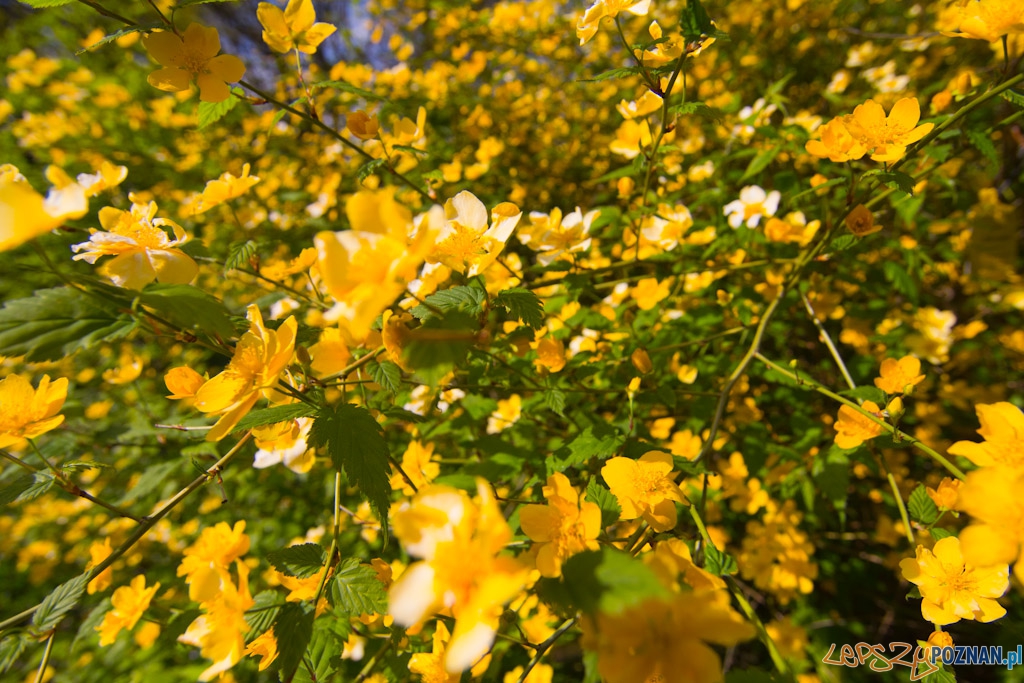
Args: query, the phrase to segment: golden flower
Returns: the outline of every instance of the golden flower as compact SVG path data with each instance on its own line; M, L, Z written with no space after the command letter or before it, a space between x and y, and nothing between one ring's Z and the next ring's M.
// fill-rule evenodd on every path
M258 669L260 671L267 669L278 657L278 648L273 626L258 637L251 641L245 650L244 654L251 656L257 656L261 657Z
M539 545L536 560L538 569L544 577L560 577L562 564L570 557L585 550L598 550L596 539L601 530L601 510L595 503L584 500L585 496L574 489L565 475L557 473L549 477L542 491L548 505L525 505L520 510L520 524L523 531L530 539Z
M315 450L309 447L307 440L313 420L307 417L299 418L253 429L253 436L258 449L255 455L253 467L259 469L270 467L276 464L283 464L292 471L300 474L308 472L315 464Z
M458 683L461 678L461 672L457 673L448 672L445 667L445 653L450 637L450 633L443 621L439 619L436 624L434 633L432 637L432 651L428 653L417 653L412 655L409 661L409 671L422 677L423 683Z
M110 556L112 551L111 542L109 537L105 537L102 543L98 541L94 541L89 547L90 561L86 567L87 571L88 570L99 565ZM107 567L90 581L87 586L87 593L92 594L106 590L111 585L112 579L112 567Z
M960 533L963 552L967 561L976 566L985 566L1015 562L1014 572L1018 580L1024 580L1024 502L1020 495L1024 482L1024 470L997 465L978 469L968 473L966 482L960 488L958 500L959 509L970 515L974 522Z
M393 489L401 490L404 495L411 496L415 494L417 490L424 488L440 474L440 464L434 460L434 443L424 444L417 440L412 440L403 454L401 465L404 475L400 472L396 471L391 475L390 484ZM415 490L406 478L407 476L415 486Z
M1014 405L1008 402L999 402L994 404L977 404L976 409L980 424L978 432L985 440L981 443L966 441L958 441L949 448L949 453L966 457L978 466L985 467L995 465L1003 465L1016 468L1024 468L1024 413Z
M227 83L240 81L246 70L241 60L233 55L219 54L221 46L217 29L192 22L181 36L169 31L154 32L143 37L143 44L148 52L163 68L151 73L148 78L150 85L167 92L176 92L188 90L192 81L199 87L201 101L214 103L224 101L231 93Z
M836 433L835 442L840 448L849 449L859 446L864 442L882 434L886 431L882 426L873 421L861 412L850 406L844 405L839 408L838 418L835 424ZM861 407L863 411L876 414L881 412L880 406L870 401L864 401Z
M946 477L941 480L937 490L926 486L926 492L940 510L949 510L956 509L959 494L959 490L963 483L961 480Z
M874 218L872 212L864 204L859 204L852 209L846 218L845 223L848 230L857 237L863 237L881 230L883 226L874 224Z
M577 36L580 40L580 45L584 45L595 35L603 18L617 16L620 12L627 11L638 16L644 16L648 13L651 0L596 0L592 6L588 8L578 21L576 29Z
M166 387L171 393L167 398L176 400L192 398L207 380L190 367L185 366L173 367L165 373L164 380Z
M236 177L227 171L216 179L208 182L193 206L193 212L197 214L202 213L218 205L244 195L251 188L260 181L259 177L249 175L250 171L250 164L246 162L243 166L241 176Z
M155 202L137 203L135 195L129 195L133 202L129 212L106 206L99 211L99 219L104 231L91 230L90 240L71 247L77 254L72 258L93 264L101 257L109 255L115 257L99 268L100 274L110 278L115 285L131 289L140 289L153 280L169 284L188 284L198 273L198 266L191 258L177 247L189 239L183 228L169 219L155 218L157 207ZM175 239L171 240L162 228L166 226L172 229Z
M951 536L939 540L931 551L918 545L915 558L902 559L900 566L904 578L918 586L922 597L922 616L936 625L947 625L964 619L990 622L1005 616L1006 610L994 599L1002 596L1009 586L1008 567L1004 564L977 567L965 563L958 537Z
M843 162L862 158L866 152L864 145L853 137L841 117L837 117L820 127L820 139L808 141L805 146L806 151L817 157L830 159L835 162Z
M315 23L316 16L311 0L290 0L283 12L277 5L262 1L257 8L257 16L264 29L262 35L263 39L272 50L282 53L288 52L294 49L307 54L314 54L320 43L336 31L336 27L328 23Z
M222 372L204 383L195 395L195 407L202 412L222 415L207 435L206 441L218 441L226 436L249 411L261 396L271 398L277 395L276 387L279 377L292 360L298 321L292 315L276 330L269 330L265 327L258 307L250 304L247 315L251 327L237 343L234 355L227 368Z
M371 116L361 109L348 116L346 124L347 129L354 135L363 140L369 140L375 138L379 134L380 128L379 122L376 115Z
M44 376L34 391L30 381L19 375L10 375L0 381L0 448L7 448L23 444L25 439L33 438L54 429L64 421L64 416L57 414L67 398L68 379L60 378L51 384L49 376Z
M518 207L510 202L499 203L491 211L489 228L487 211L483 203L469 191L463 191L446 201L444 208L446 223L440 234L436 245L427 260L432 263L440 262L452 269L471 277L482 272L496 260L522 215Z
M931 131L934 125L930 123L918 125L920 117L920 105L915 97L901 99L895 103L887 116L879 103L871 99L856 107L852 115L845 118L844 124L851 135L868 150L872 150L871 159L875 161L894 162L905 156L906 147L920 140Z
M921 366L920 360L913 356L906 356L898 360L890 358L883 360L880 369L880 377L874 380L874 385L891 395L909 393L910 389L924 380L924 374L919 374Z
M244 532L246 524L244 520L236 522L233 527L224 522L203 529L198 539L184 551L184 557L177 570L177 576L186 576L186 582L189 587L189 598L197 602L204 602L210 600L220 592L231 563L249 551L250 539Z
M628 520L643 517L655 532L671 530L677 522L676 502L687 504L685 496L669 474L673 469L672 454L657 451L649 451L636 460L623 457L610 458L603 467L601 473L621 507L621 519Z
M549 372L558 372L566 366L566 354L564 342L548 337L543 337L536 345L536 350L537 356L534 362L538 369L544 368Z
M104 646L112 644L121 630L132 630L144 612L148 608L153 597L159 588L160 582L147 589L145 575L137 575L128 586L122 586L115 590L111 597L112 609L104 615L102 623L94 629L100 633L100 645Z
M1018 0L976 0L978 1L961 2L961 15L958 32L950 32L945 35L984 40L990 43L1010 34L1024 33L1024 5Z

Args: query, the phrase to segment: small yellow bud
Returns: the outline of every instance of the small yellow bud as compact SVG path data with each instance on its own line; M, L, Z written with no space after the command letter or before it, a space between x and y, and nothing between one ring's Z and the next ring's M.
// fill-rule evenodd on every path
M631 355L631 361L636 370L642 374L646 374L652 371L653 365L648 353L642 348L637 348Z
M905 407L901 397L897 396L890 401L886 407L886 410L893 422L897 422L905 413Z

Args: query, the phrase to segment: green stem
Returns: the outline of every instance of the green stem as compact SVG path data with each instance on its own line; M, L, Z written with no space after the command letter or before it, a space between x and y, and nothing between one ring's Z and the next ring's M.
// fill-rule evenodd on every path
M793 680L792 671L750 603L733 577L728 575L723 577L728 585L730 592L737 601L746 617L753 623L758 633L759 638L768 650L769 654L776 669L786 680Z
M540 661L544 655L562 635L576 624L578 617L573 617L564 621L550 637L543 642L537 645L535 653L525 667L518 680L517 683L524 683L532 670Z
M856 385L842 359L837 349L814 310L809 300L805 294L801 292L800 296L812 321L837 364L844 378L851 389L855 389Z
M53 645L56 634L56 630L50 632L46 645L43 656L36 674L35 683L42 683L44 679L45 674L52 652Z

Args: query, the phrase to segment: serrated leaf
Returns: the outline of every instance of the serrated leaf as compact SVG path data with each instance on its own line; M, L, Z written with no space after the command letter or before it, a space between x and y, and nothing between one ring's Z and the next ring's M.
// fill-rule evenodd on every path
M319 544L311 543L300 544L269 552L266 557L279 573L303 579L315 575L322 569L326 560L326 554L324 550Z
M1012 90L1007 90L999 94L1003 99L1013 104L1019 108L1024 110L1024 94L1022 94Z
M699 0L687 0L686 7L682 10L680 18L680 29L686 42L698 40L702 35L711 35L715 33L715 28L709 16Z
M326 446L336 469L344 471L350 483L356 486L375 511L380 521L385 540L388 534L387 520L391 494L389 452L380 425L366 409L349 403L335 407L325 409L315 420L310 431L309 442L316 447Z
M601 73L591 78L577 79L582 82L595 82L613 79L626 78L636 74L640 73L639 67L623 67L609 70Z
M331 680L341 661L341 655L344 649L347 634L350 629L347 621L319 619L315 623L305 658L311 667L299 666L291 683L320 683Z
M855 235L845 234L837 237L831 240L826 251L833 252L840 252L845 250L857 243L858 239Z
M74 653L76 649L82 642L98 635L96 629L102 622L106 613L113 607L109 598L105 598L98 604L97 604L81 622L71 643L71 652Z
M760 152L752 159L744 173L738 182L743 182L753 177L765 169L774 159L782 149L780 145Z
M218 121L228 114L238 104L241 99L240 95L244 95L244 91L238 88L233 88L230 95L224 100L220 102L209 102L203 101L199 103L198 110L198 124L197 128L201 130L209 126ZM204 0L207 2L217 2L226 0ZM197 0L194 4L200 4L203 0Z
M934 502L928 494L924 486L919 484L910 495L907 505L907 510L913 520L923 525L927 525L931 524L937 520L939 516L939 511Z
M364 614L386 614L388 605L387 594L384 585L377 577L376 571L368 565L362 565L357 558L348 558L340 563L331 582L331 601L334 607L347 617L354 618Z
M14 500L14 502L22 502L34 499L46 493L54 484L54 476L48 472L41 472L32 473L28 478L30 480L28 486L22 490Z
M286 603L280 610L273 624L279 655L278 663L280 671L280 677L282 681L290 680L299 666L309 644L313 629L314 613L311 605L295 603Z
M251 630L250 639L260 635L269 629L276 619L282 605L280 601L278 592L274 590L265 590L255 595L252 607L245 614L245 619Z
M989 162L995 166L1000 165L1000 159L999 154L994 144L988 135L980 131L974 130L967 130L967 137L970 142Z
M735 574L738 570L738 566L734 558L729 554L716 548L712 545L705 544L703 547L705 559L705 564L704 568L710 573L720 576Z
M0 488L0 505L5 505L17 501L22 495L26 491L36 483L35 475L27 474L16 478L9 482L2 488Z
M420 320L426 320L432 317L437 317L439 313L444 313L452 311L460 311L474 317L479 316L483 310L483 306L487 293L476 287L458 286L433 293L424 299L424 303L412 308L409 312Z
M897 171L886 172L873 170L864 174L864 178L873 177L890 188L897 189L909 195L913 195L913 192L915 183L912 177L905 173Z
M88 348L97 343L123 337L135 327L133 319L120 313L115 306L92 297L73 286L37 290L33 297L8 301L0 312L0 355L13 356L25 356L26 361L33 362L63 359L80 349Z
M363 164L357 171L357 176L360 181L365 181L367 177L376 173L387 165L387 159L373 159Z
M234 336L234 328L228 316L228 312L220 300L200 289L189 285L175 285L151 284L137 296L140 304L153 309L166 319L184 329L200 329L211 335L226 339Z
M29 639L21 633L9 634L5 634L0 641L0 674L4 674L13 667L14 664L27 647L29 643Z
M390 361L379 361L370 365L370 372L374 382L378 384L393 395L400 389L401 383L401 370L398 365Z
M165 26L162 22L154 22L152 23L131 26L127 27L105 36L96 42L76 51L76 56L93 50L97 48L115 41L123 36L138 32L149 31L154 29L161 28Z
M938 541L951 536L954 536L954 534L948 530L940 527L934 527L928 530L934 541Z
M564 416L564 410L566 402L566 398L564 393L556 389L549 389L543 394L544 403L548 408L560 416Z
M916 300L918 290L918 286L914 279L901 264L895 261L888 260L883 263L883 271L886 281L890 282L895 290L911 299Z
M590 482L586 490L586 499L597 504L601 511L601 527L603 530L620 519L621 509L616 498L609 490L598 483L596 478L590 480Z
M253 240L246 240L246 241L233 244L230 248L229 252L224 264L224 272L226 273L232 270L251 265L253 258L258 254L258 245Z
M183 465L179 460L170 462L158 463L147 468L138 479L134 486L126 492L117 503L122 505L138 499L151 493L158 491L169 482L173 482L172 475Z
M298 403L283 405L252 411L243 418L230 432L233 433L267 425L280 423L303 417L310 417L317 413L317 407L302 402Z
M719 110L701 102L686 102L669 108L670 113L682 116L687 116L694 115L717 123L723 121L723 115Z
M841 392L842 395L856 400L867 401L871 401L880 406L884 407L886 396L885 392L877 387L864 385L847 391Z
M371 91L363 89L343 81L337 80L327 80L313 83L310 87L314 92L319 89L329 88L349 93L370 101L386 101L388 99Z
M534 329L540 328L544 323L544 311L542 303L537 295L528 290L520 288L513 288L502 292L494 299L493 305L502 307L513 317L521 321L528 326Z
M76 606L84 593L88 582L88 574L82 574L60 585L43 600L34 614L32 619L32 623L36 630L43 634L53 630L67 613Z
M592 458L605 459L615 454L622 445L624 439L617 431L605 425L589 426L562 449L555 453L554 459L561 470L570 467L580 467L586 463Z
M571 606L590 614L599 611L604 613L615 614L651 598L667 597L668 593L652 570L646 564L624 552L609 548L596 551L585 551L570 558L563 566L563 580L562 584Z

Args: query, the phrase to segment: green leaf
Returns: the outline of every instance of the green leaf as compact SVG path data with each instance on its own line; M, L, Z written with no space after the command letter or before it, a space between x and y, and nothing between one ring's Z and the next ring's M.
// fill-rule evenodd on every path
M857 243L858 239L855 235L845 234L837 237L831 240L826 251L833 252L842 252Z
M82 574L60 585L43 600L34 614L32 620L33 626L41 633L45 633L54 629L60 622L66 613L76 606L84 593L88 582L88 574Z
M370 365L370 372L374 382L393 395L397 393L401 386L401 370L398 365L390 361L379 361Z
M164 27L163 22L154 22L145 24L126 27L104 37L98 41L86 47L76 51L76 56L93 50L97 48L115 41L123 36L142 31L147 32L151 30ZM59 4L66 4L63 0Z
M312 634L305 658L310 665L309 669L305 666L299 666L291 683L320 683L331 680L341 662L341 657L350 628L347 621L320 619L315 622Z
M314 611L312 606L305 603L286 603L281 608L273 624L274 633L277 641L279 656L278 662L281 680L286 681L290 680L299 666L309 644L313 632Z
M918 291L918 286L914 279L907 271L905 267L895 261L888 260L883 263L883 271L886 281L890 282L895 290L912 300L916 300Z
M49 8L62 6L70 3L73 0L18 0L21 2L34 8Z
M864 178L872 177L876 178L883 184L891 188L900 190L912 196L915 183L912 177L905 173L898 171L887 172L876 170L872 170L864 173Z
M705 564L704 568L711 573L720 576L735 574L738 570L738 566L734 558L729 554L716 548L712 545L703 545L705 557Z
M713 35L716 31L709 16L699 0L687 0L686 7L682 10L680 18L680 29L686 42L694 41L705 35Z
M943 539L955 535L950 531L940 527L934 527L928 530L934 540L938 541Z
M744 173L738 182L743 182L753 177L765 169L783 149L780 145L760 152L752 159Z
M21 633L14 633L9 635L5 633L0 643L0 674L4 674L11 669L17 660L27 647L29 643L29 639Z
M90 296L73 286L37 290L33 297L8 301L0 312L0 355L13 356L25 356L26 361L33 362L63 359L78 350L88 348L98 343L123 337L134 328L135 324L131 318L120 313L116 306Z
M462 362L466 354L476 341L479 325L477 317L459 310L451 310L427 318L422 325L409 333L409 341L403 351L403 356L408 365L418 371L425 368L441 368L445 374L456 364Z
M501 292L494 300L494 305L502 307L513 317L521 321L528 326L534 329L540 328L544 323L544 311L542 303L537 295L528 290L520 288L514 288Z
M153 284L148 286L138 296L139 303L153 309L164 318L184 329L200 329L211 335L225 340L234 336L235 330L228 316L228 312L220 300L200 289L189 285L175 285Z
M287 547L283 549L272 551L267 554L267 559L280 573L302 579L315 575L322 569L326 561L326 553L320 545L315 543L307 543L299 545Z
M360 88L346 82L338 80L326 80L313 83L310 87L314 92L319 89L329 88L349 93L363 98L369 101L386 101L388 99L371 91Z
M601 525L602 529L606 528L617 521L621 514L621 509L616 498L607 488L599 484L596 477L591 479L586 491L586 499L597 504L601 511Z
M717 123L723 121L723 115L719 110L701 102L686 102L669 108L670 113L682 116L694 115Z
M925 489L924 485L919 484L910 495L907 506L911 519L924 525L930 525L937 520L939 516L939 510Z
M609 548L594 551L587 551L571 557L563 566L562 589L571 606L590 614L601 612L615 614L651 598L667 597L668 593L651 569L646 564L624 552Z
M424 303L412 308L409 312L420 320L426 320L432 317L438 317L438 313L444 313L454 311L460 311L474 317L479 316L483 310L483 305L486 299L486 292L476 287L462 286L457 286L433 293L424 299Z
M277 618L282 604L279 600L279 593L274 590L263 590L255 596L253 606L245 614L245 619L251 630L250 639L258 636L268 630Z
M967 130L967 137L970 142L989 162L995 166L1000 166L1000 161L999 154L994 144L989 136L982 132L977 130Z
M33 474L27 474L17 478L0 490L0 506L15 502L20 502L33 499L46 492L53 484L53 475L47 472L37 472Z
M873 402L883 408L886 400L886 395L884 391L874 386L863 385L853 389L841 392L841 395L857 400L863 401L865 400Z
M580 467L593 458L605 459L615 454L622 445L624 439L618 431L606 425L589 426L566 446L556 452L551 460L553 465L560 469L554 471L561 471L568 467Z
M317 412L317 408L306 403L300 403L281 405L253 411L248 414L232 429L231 433L247 430L267 425L280 423L303 417L314 416Z
M239 88L232 88L232 94L224 100L216 103L203 101L199 103L198 110L198 129L201 130L209 126L218 121L228 114L239 102L244 92ZM211 2L224 0L206 0Z
M560 416L564 416L564 410L566 402L566 398L564 393L556 389L550 389L545 391L543 397L545 406Z
M369 176L374 174L387 166L387 159L373 159L363 164L357 171L357 176L360 181L365 181Z
M387 524L391 490L390 477L389 451L380 426L367 409L350 403L324 410L315 420L310 431L309 442L316 447L327 446L335 469L344 471L350 483L356 486L375 511L380 521L385 540L388 534Z
M1001 97L1021 109L1024 109L1024 94L1022 94L1012 90L1007 90L999 94Z
M233 270L243 267L250 267L254 258L258 253L258 245L252 240L236 243L231 246L227 257L224 264L224 272L227 273Z
M827 452L815 458L812 468L812 475L819 491L833 506L839 513L841 518L845 515L847 492L850 476L850 465L848 455L840 449L834 447Z
M387 594L384 585L377 577L376 571L370 566L361 564L357 558L348 558L340 563L331 582L330 594L332 605L345 616L352 618L365 614L386 614L388 605Z
M592 78L577 79L582 82L595 82L613 79L627 78L641 72L639 67L623 67L613 69L603 72Z
M270 129L274 129L277 125L287 114L292 113L287 110L282 108L276 113L272 119ZM288 104L293 108L295 108L304 103L309 99L307 97L303 96Z

